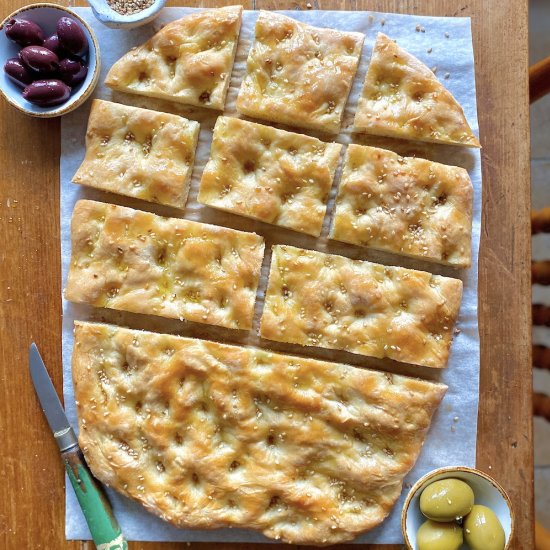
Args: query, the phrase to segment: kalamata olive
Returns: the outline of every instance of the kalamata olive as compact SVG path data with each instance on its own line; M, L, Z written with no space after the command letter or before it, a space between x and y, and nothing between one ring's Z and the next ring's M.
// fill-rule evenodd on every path
M53 34L44 41L43 46L51 51L57 55L60 59L67 56L60 44L59 38L57 34Z
M23 91L23 97L29 102L39 106L52 106L60 104L66 101L69 97L71 93L71 88L61 81L56 79L49 79L45 80L39 80L35 81L26 87Z
M418 529L416 539L416 545L419 550L458 550L463 542L463 532L459 525L453 522L443 523L428 520Z
M462 480L451 478L436 481L428 485L423 491L420 497L420 509L424 516L432 520L446 522L461 518L468 514L471 510L474 504L474 493L470 486Z
M37 45L42 45L44 38L44 34L40 26L35 22L23 19L17 19L11 18L5 25L6 36L11 40L22 46Z
M57 69L59 64L59 60L56 54L42 46L29 46L22 49L19 53L19 57L25 66L38 72L44 74L55 72Z
M480 505L475 505L465 519L463 524L465 540L471 550L503 550L505 547L506 539L504 530L498 518L490 508Z
M83 54L87 51L88 43L84 32L78 23L68 17L61 17L57 23L57 27L56 28L59 41L62 47L72 54Z
M19 86L24 87L29 84L33 81L33 76L31 73L23 64L18 58L11 58L6 61L4 66L4 70L8 77Z
M81 83L86 77L88 68L83 62L83 61L75 56L72 58L66 58L60 61L58 70L59 78L69 86L73 87Z

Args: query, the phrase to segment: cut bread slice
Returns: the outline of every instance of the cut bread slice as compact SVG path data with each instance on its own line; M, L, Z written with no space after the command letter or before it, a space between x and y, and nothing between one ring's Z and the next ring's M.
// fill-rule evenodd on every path
M445 393L443 384L333 363L183 337L132 330L110 325L76 322L72 367L79 421L79 441L91 470L100 481L143 505L146 509L179 527L209 529L240 526L261 531L270 538L296 544L332 544L345 541L382 523L402 491L403 477L411 470L422 448L431 420Z
M323 142L313 137L283 130L231 117L218 117L214 130L210 157L202 176L198 198L199 202L216 208L315 236L320 235L330 192L342 145Z
M179 218L167 218L121 206L88 200L79 200L75 206L71 222L72 254L65 292L65 298L76 303L85 303L93 306L246 330L251 328L264 248L264 239L256 234Z
M260 328L260 336L273 341L342 350L357 354L394 360L434 368L444 368L447 364L454 328L459 312L463 285L461 280L396 266L388 266L286 245L274 245L268 283Z
M473 188L468 173L464 168L446 165L415 157L402 157L395 152L378 148L351 144L347 150L335 208L330 237L335 240L444 264L459 268L469 267L471 263Z
M83 162L74 176L72 182L152 202L183 208L188 194L200 124L176 115L93 99L86 135L86 154Z
M106 78L105 84L115 90L168 100L191 105L223 110L236 51L242 16L242 6L230 6L197 12L170 23L163 28L144 44L131 50L113 65Z
M364 35L356 32L343 32L328 28L318 28L297 21L281 14L261 10L255 28L255 41L247 59L247 73L242 83L236 106L238 111L244 115L287 125L330 133L339 133L345 106L360 59Z
M480 143L468 124L462 108L453 96L439 81L431 70L419 60L399 46L386 35L379 33L373 51L355 117L354 129L358 132L403 139L450 144L472 147L480 147Z

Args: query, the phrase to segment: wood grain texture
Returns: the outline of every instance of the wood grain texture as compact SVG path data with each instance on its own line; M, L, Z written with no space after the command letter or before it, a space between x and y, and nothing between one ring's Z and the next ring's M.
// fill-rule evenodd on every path
M533 497L530 257L530 226L527 37L527 1L521 0L309 0L313 9L364 9L428 15L472 16L483 164L484 202L479 288L479 308L482 357L477 466L497 478L508 489L515 509L517 538L512 549L533 549ZM0 227L2 238L0 273L0 298L2 305L0 325L0 434L4 437L0 470L4 484L4 497L0 502L0 547L6 550L26 548L92 550L92 544L64 541L64 477L57 451L34 395L27 370L27 348L33 339L39 346L58 390L61 392L59 208L59 121L29 119L0 101L0 165L3 171L0 192ZM307 1L250 0L244 8L307 9ZM130 543L131 550L173 550L185 548L185 544ZM0 0L2 17L28 0ZM223 550L259 550L263 545L215 544ZM218 6L236 3L215 1L185 1L185 5ZM193 549L210 550L215 545L193 544ZM377 550L393 548L388 546L370 546Z

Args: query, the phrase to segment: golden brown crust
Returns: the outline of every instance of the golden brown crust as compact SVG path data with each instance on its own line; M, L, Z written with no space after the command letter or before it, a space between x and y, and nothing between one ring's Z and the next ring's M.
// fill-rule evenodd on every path
M112 66L104 83L115 90L168 100L208 108L223 110L236 51L242 16L242 6L230 6L222 8L206 10L190 14L168 24L144 44L131 50Z
M473 133L465 117L461 107L453 96L437 79L430 69L384 34L379 33L374 48L355 117L355 131L384 136L413 140L444 143L473 147L480 147L479 141Z
M364 34L353 32L343 32L325 28L316 28L277 13L261 11L256 24L255 41L247 60L247 74L242 84L237 101L237 110L245 115L284 124L334 133L339 131L345 106L358 65L364 39Z
M181 337L137 331L113 326L76 322L73 358L73 376L80 428L79 443L96 478L145 506L147 510L178 526L188 528L246 527L262 531L268 537L298 544L329 544L345 541L379 524L387 515L401 492L403 479L417 460L433 414L447 390L444 385L347 366Z
M74 176L72 182L136 198L182 208L187 198L200 126L197 122L175 115L94 99L92 104L86 136L86 154L83 162Z
M65 293L66 299L95 306L210 324L237 329L250 329L264 249L264 239L254 234L177 218L165 218L150 213L93 201L81 200L76 203L72 219L72 255Z
M316 236L320 236L328 198L342 145L333 143L326 143L312 137L285 131L231 117L219 117L215 125L210 159L202 175L198 199L201 203L231 212Z
M392 151L366 146L350 145L347 151L336 203L335 213L330 235L332 239L458 267L469 267L471 263L471 245L473 187L466 169L441 164L418 158L400 156Z
M381 265L284 245L274 245L273 254L260 331L262 337L276 341L344 350L354 353L380 358L387 357L399 361L437 368L446 367L455 322L458 315L462 292L462 281L411 269Z

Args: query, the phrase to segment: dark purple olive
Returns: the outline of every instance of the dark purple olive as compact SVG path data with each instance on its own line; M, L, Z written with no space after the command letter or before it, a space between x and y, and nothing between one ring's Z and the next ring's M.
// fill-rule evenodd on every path
M22 87L24 87L29 84L33 81L33 76L30 71L26 68L18 58L9 58L6 62L4 66L4 70L7 76L16 84Z
M57 55L60 59L67 56L67 52L64 51L60 44L59 38L57 34L53 34L44 41L43 46L51 51Z
M86 77L88 69L87 68L83 61L75 56L72 58L67 58L60 61L58 70L59 78L69 86L74 87L83 81Z
M37 80L27 86L23 91L23 98L33 104L44 107L57 105L66 101L69 97L71 93L71 88L61 81L56 79L50 79L46 80Z
M17 19L11 18L5 25L6 37L22 46L37 45L42 45L44 38L44 34L40 26L35 22L23 19Z
M59 63L59 59L55 53L42 46L28 46L19 51L19 57L23 64L29 68L42 74L48 74L57 71Z
M84 32L78 23L68 17L63 17L58 20L56 29L61 46L69 52L76 55L86 53L88 47L88 43Z

